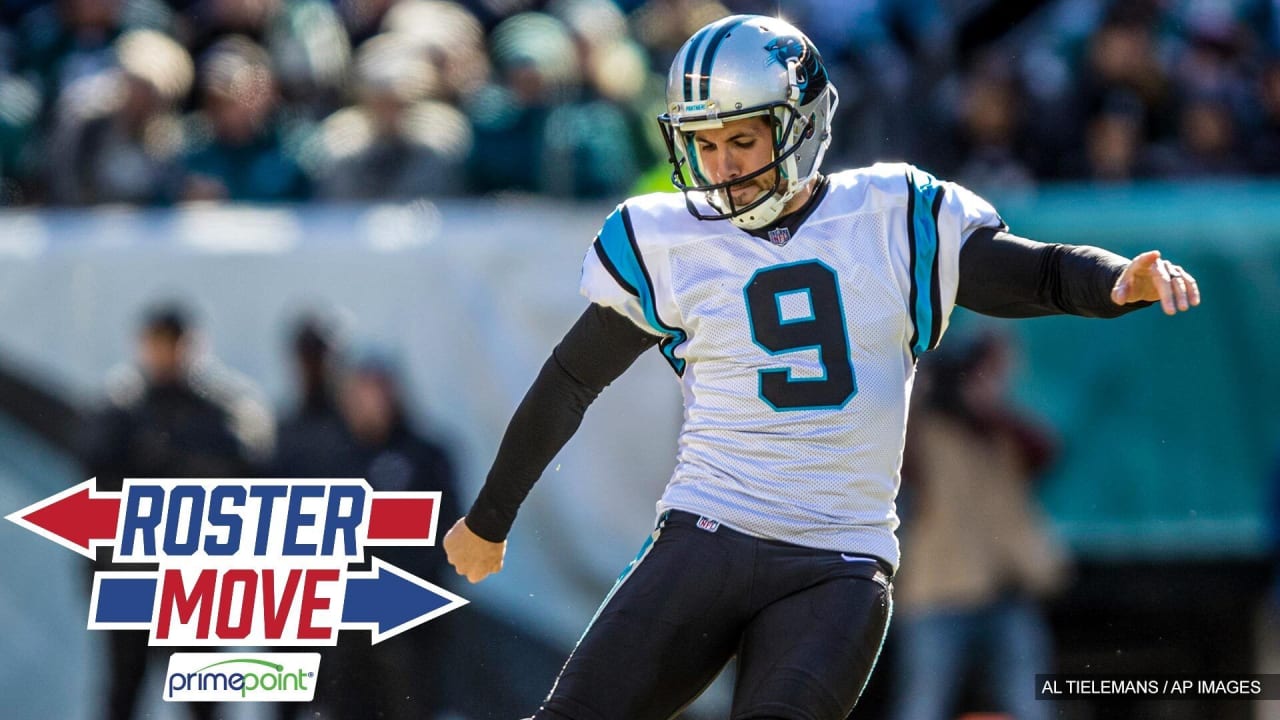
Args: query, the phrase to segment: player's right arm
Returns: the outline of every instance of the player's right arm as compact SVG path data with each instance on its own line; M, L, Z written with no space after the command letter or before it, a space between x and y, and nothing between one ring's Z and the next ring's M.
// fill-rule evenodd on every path
M586 409L606 386L622 374L640 354L657 343L659 338L638 328L633 322L616 311L594 303L588 307L550 355L510 421L487 479L469 512L446 535L443 543L448 559L458 573L474 583L501 569L506 547L506 539L519 508L536 480L579 427Z

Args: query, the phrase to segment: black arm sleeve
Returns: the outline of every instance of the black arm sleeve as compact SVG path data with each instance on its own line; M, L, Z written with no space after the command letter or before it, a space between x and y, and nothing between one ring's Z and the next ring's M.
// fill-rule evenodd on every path
M492 542L499 542L505 539L527 494L550 462L578 428L586 410L604 388L629 368L640 354L657 343L659 338L641 330L616 311L592 304L579 318L548 358L509 423L484 486L466 517L467 526L479 536Z
M962 247L959 260L959 279L956 304L986 315L1011 318L1063 314L1105 318L1116 317L1151 304L1146 302L1117 305L1110 300L1110 291L1129 261L1123 257L1096 247L1041 243L992 228L983 228L974 232Z

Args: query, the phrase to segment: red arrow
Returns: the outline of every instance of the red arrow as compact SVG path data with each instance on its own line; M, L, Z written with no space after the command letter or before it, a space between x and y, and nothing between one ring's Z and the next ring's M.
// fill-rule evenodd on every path
M115 538L120 505L120 492L100 492L95 491L96 479L91 479L6 516L11 521L89 558L94 558L93 546L111 542Z
M370 511L367 545L433 545L435 539L440 492L377 492L373 498Z

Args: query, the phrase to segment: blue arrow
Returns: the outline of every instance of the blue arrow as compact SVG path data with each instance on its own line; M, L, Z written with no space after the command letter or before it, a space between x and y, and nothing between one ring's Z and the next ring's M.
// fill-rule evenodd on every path
M96 605L94 609L94 618L96 623L130 623L149 624L152 618L157 584L156 577L112 577L104 572L100 578Z
M366 573L348 574L342 616L342 627L368 627L373 630L373 644L384 640L466 604L466 600L454 594L375 557L372 570Z

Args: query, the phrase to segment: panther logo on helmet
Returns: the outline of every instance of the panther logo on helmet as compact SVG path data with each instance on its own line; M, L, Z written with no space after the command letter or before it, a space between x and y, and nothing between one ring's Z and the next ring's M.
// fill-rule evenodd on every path
M785 68L790 60L796 60L796 85L802 93L800 104L807 104L817 97L827 85L827 76L819 53L814 45L806 39L793 36L784 36L772 40L763 47L770 53L768 62Z
M769 62L785 67L786 61L790 59L803 60L806 49L803 42L800 38L792 36L777 37L768 43L764 47L770 54Z

